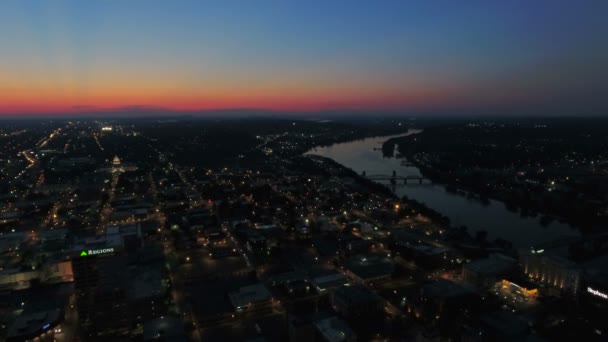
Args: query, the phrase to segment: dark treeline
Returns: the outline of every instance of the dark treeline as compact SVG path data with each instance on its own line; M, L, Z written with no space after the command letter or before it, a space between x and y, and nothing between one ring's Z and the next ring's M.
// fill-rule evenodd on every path
M517 122L474 122L465 124L429 127L419 134L392 139L386 142L383 150L390 154L398 144L400 153L418 166L425 175L435 181L450 185L451 189L463 189L477 194L482 202L492 197L502 200L510 210L519 211L522 216L535 216L543 213L542 224L548 224L554 216L588 231L608 223L608 218L603 210L608 196L608 186L606 182L608 139L608 120L597 119L577 120L576 125L565 119Z

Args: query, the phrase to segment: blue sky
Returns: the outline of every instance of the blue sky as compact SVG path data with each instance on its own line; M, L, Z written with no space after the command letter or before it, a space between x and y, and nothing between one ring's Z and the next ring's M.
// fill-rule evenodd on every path
M0 92L0 112L19 112L60 111L83 105L105 108L135 105L161 106L172 109L257 108L305 110L339 109L388 109L409 112L443 111L502 112L541 114L603 114L607 108L604 99L608 74L608 2L602 1L196 1L18 1L8 0L0 3Z

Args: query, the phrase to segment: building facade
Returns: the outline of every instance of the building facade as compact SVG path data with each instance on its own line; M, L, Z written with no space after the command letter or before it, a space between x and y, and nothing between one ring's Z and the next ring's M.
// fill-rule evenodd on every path
M565 258L547 253L543 250L531 250L520 252L520 262L525 274L533 280L546 285L554 289L569 292L573 294L577 294L579 290L580 286L582 270L577 264Z

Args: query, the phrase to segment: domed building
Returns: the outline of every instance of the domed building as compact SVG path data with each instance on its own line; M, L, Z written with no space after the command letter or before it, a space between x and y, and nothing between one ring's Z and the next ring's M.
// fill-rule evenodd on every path
M119 172L136 171L137 167L134 165L127 163L123 164L120 159L116 154L115 156L112 160L111 165L110 167L98 169L99 172L110 172L114 173Z
M112 172L124 172L124 169L121 164L120 158L116 155L114 156L112 163Z

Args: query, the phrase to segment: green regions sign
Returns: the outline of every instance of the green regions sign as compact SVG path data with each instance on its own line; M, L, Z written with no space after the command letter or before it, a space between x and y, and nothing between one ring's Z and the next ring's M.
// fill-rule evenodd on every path
M104 249L89 250L85 250L81 251L80 256L83 257L94 255L99 255L112 253L115 251L114 248L102 248Z

